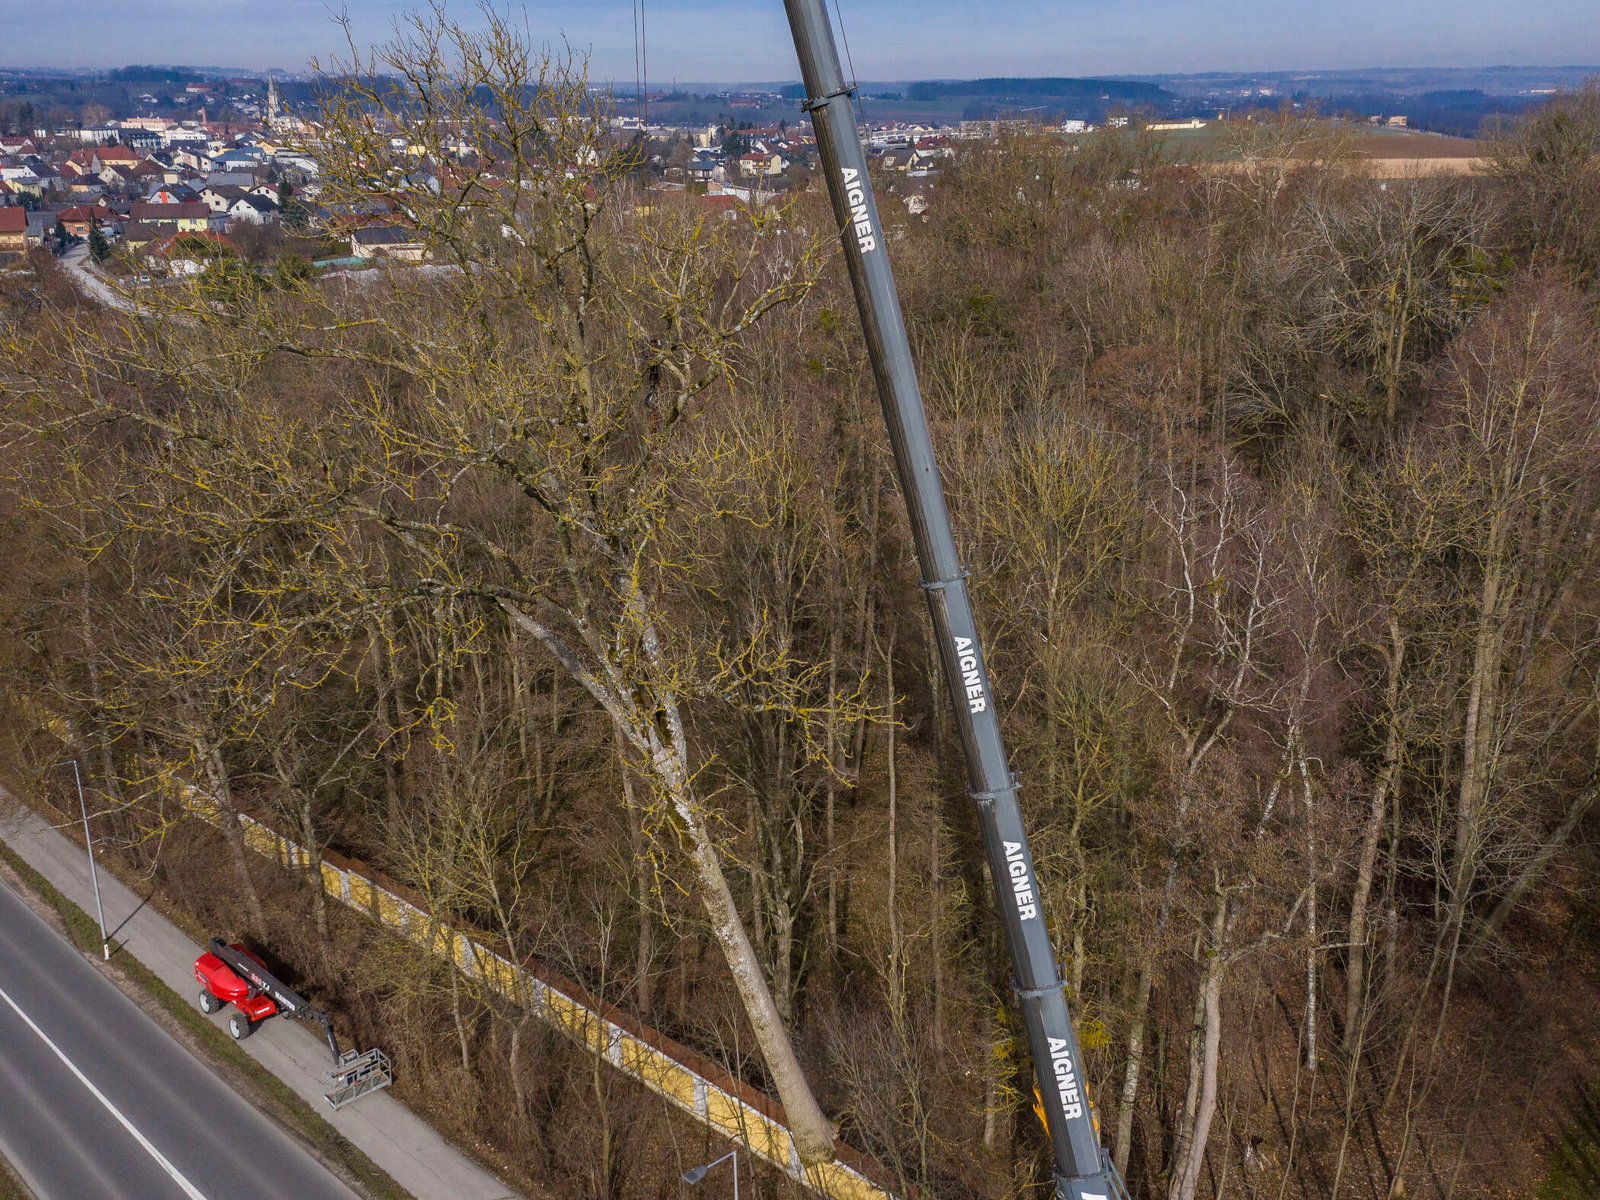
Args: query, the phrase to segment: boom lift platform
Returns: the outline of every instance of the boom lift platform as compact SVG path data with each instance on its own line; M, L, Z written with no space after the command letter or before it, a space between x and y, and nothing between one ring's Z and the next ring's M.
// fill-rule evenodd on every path
M380 1049L341 1052L328 1011L316 1007L270 972L261 958L242 945L213 936L209 951L195 959L194 976L200 984L199 1007L209 1015L231 1004L236 1011L228 1017L228 1031L237 1041L248 1037L262 1021L275 1014L320 1025L335 1064L323 1075L326 1099L335 1110L392 1083L392 1071L386 1054Z

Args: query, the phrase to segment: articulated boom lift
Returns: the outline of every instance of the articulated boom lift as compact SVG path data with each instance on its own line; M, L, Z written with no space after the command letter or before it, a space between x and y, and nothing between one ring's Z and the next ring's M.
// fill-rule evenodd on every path
M1042 899L1002 738L963 570L958 557L879 217L868 178L866 157L851 104L853 89L844 79L824 0L785 0L807 94L804 106L811 117L895 457L959 731L1006 943L1015 969L1015 988L1052 1145L1057 1200L1102 1200L1126 1194L1102 1146L1083 1082L1079 1050L1046 924Z
M237 1041L249 1037L259 1023L276 1014L320 1025L335 1064L323 1075L330 1088L324 1095L335 1109L390 1083L392 1078L388 1058L380 1049L341 1052L329 1012L312 1004L273 974L259 957L241 945L213 936L209 951L195 959L194 976L201 985L199 1007L209 1015L230 1004L237 1010L228 1019L228 1030Z

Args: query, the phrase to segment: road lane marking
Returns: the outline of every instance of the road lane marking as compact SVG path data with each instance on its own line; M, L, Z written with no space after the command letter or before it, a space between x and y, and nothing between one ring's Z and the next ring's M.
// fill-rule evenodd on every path
M0 996L91 1093L151 1156L162 1169L176 1182L190 1200L207 1200L206 1196L179 1171L88 1078L1 987Z

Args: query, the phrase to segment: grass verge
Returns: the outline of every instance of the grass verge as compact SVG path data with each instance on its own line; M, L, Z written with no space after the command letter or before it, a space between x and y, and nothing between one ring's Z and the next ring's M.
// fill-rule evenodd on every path
M33 1194L22 1184L4 1158L0 1156L0 1200L34 1200Z
M369 1200L411 1200L415 1198L328 1123L312 1107L217 1028L195 1006L177 994L129 954L116 955L117 973L107 972L120 987L253 1102L255 1106L309 1147L317 1158ZM30 892L58 915L71 941L96 965L100 964L100 932L93 918L59 892L6 844L0 841L0 860L11 868ZM0 1162L0 1200L24 1200L26 1193L10 1180L9 1170Z

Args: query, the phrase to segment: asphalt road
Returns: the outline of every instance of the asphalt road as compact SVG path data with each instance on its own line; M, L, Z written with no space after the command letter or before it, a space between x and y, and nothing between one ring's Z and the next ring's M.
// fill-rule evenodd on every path
M110 287L102 275L97 272L90 260L86 242L69 248L59 261L69 274L69 278L74 280L97 301L110 307L133 311L134 305Z
M41 1200L356 1200L355 1194L202 1064L95 969L9 889L0 882L0 1151Z

